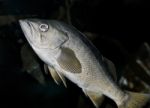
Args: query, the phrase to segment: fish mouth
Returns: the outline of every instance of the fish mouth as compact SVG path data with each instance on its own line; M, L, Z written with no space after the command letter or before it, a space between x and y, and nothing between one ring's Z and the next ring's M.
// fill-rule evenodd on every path
M27 20L19 20L20 25L23 32L28 41L32 42L31 41L33 37L32 34L32 24Z
M26 20L19 20L20 25L23 31L24 32L28 31L31 27L30 23Z

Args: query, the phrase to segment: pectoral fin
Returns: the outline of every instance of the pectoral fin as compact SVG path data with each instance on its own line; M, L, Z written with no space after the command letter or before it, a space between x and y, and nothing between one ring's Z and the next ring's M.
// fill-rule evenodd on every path
M111 62L111 61L104 57L104 59L103 59L106 67L108 70L108 71L112 77L116 82L117 78L115 65Z
M59 65L60 65L60 67L68 72L75 73L81 73L81 66L80 62L73 51L74 50L72 50L68 48L62 48L61 51L61 53L57 60Z
M104 99L104 98L103 94L99 92L99 93L94 92L90 91L88 91L84 90L85 93L90 99L93 103L96 108L100 108L99 107L102 103Z

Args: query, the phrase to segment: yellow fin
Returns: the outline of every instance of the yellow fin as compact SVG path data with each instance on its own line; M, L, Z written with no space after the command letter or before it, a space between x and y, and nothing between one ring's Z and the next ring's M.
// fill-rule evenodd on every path
M98 93L84 90L84 92L90 99L93 103L96 108L100 108L99 107L102 103L104 99L104 95L100 92Z
M45 72L46 71L50 70L49 71L49 72L54 80L56 84L58 84L59 85L62 81L64 85L66 87L67 87L66 82L66 81L63 75L57 72L52 66L48 66L44 65ZM47 68L46 69L46 67L47 67Z
M55 70L54 68L49 66L48 68L49 72L54 80L57 85L58 83L58 86L61 82L61 80L59 76Z
M61 80L66 88L67 86L66 81L64 76L59 72L58 72L52 67L48 66L48 68L50 72L54 79L55 80L57 80L57 82L61 82Z
M137 93L131 92L127 92L128 96L129 97L125 100L124 101L121 105L118 105L118 108L143 108L143 107L150 99L150 95L148 94Z
M72 50L68 48L61 48L61 53L57 60L59 65L61 65L59 66L68 72L75 73L81 73L81 66L80 62L73 51L74 50Z

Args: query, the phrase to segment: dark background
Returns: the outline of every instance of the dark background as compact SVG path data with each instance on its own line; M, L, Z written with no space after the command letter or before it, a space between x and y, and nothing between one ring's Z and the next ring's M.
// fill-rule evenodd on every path
M70 82L67 90L62 86L57 86L52 80L48 79L48 86L43 86L36 81L33 77L26 73L22 72L22 61L20 55L20 51L23 44L27 43L22 32L18 23L18 19L32 17L48 19L58 19L64 21L68 23L66 15L61 16L63 17L58 17L62 6L65 12L67 8L65 0L0 0L0 16L6 16L11 15L17 19L11 23L3 25L0 25L0 107L3 108L12 107L23 108L27 107L42 108L55 108L59 107L72 108L76 108L77 104L77 99L79 94L84 95L80 92L82 91ZM97 35L92 41L104 56L105 56L114 62L117 68L117 70L121 70L127 63L130 58L136 53L143 42L147 42L150 43L149 37L150 35L150 21L149 17L150 9L150 1L144 0L68 0L68 3L71 4L70 11L71 23L82 32L89 32ZM43 70L42 61L38 60ZM0 21L1 23L5 19L7 23L7 18ZM122 73L118 73L118 77L119 75ZM66 14L66 12L63 13ZM18 41L21 40L21 42Z

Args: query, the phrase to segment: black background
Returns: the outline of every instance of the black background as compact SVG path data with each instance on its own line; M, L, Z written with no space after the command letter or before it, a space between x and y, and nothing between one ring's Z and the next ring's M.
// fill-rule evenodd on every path
M149 18L150 10L150 2L145 0L80 0L71 0L75 3L71 9L72 24L81 31L87 31L98 34L98 37L93 42L103 55L112 60L115 64L118 69L122 68L133 54L137 52L138 49L143 42L147 42L150 43L149 37L150 35L150 16ZM12 107L23 108L27 107L40 108L55 108L60 107L71 108L75 108L77 103L77 96L81 91L75 86L71 84L70 85L69 89L66 89L62 86L57 86L52 80L49 85L50 86L44 87L41 85L29 75L26 73L21 73L22 63L20 56L20 51L21 45L16 42L18 38L22 39L26 42L20 28L18 22L17 22L9 26L4 26L0 27L0 31L6 35L6 37L0 37L0 107L3 108ZM25 16L35 15L39 18L46 18L51 16L55 14L59 7L65 5L64 0L0 0L0 15L12 15L16 16L20 15ZM117 41L122 47L117 46L113 41ZM16 31L19 36L16 36Z

